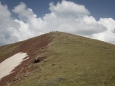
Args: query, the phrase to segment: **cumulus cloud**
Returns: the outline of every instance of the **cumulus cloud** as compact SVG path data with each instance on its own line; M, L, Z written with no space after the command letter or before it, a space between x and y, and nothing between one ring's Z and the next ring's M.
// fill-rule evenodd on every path
M2 5L0 2L0 44L5 44L17 41L19 40L16 38L17 37L13 35L13 30L17 29L19 26L19 24L14 21L11 17L11 13L8 9L7 5Z
M85 6L74 3L75 2L67 1L63 0L62 3L59 3L59 1L55 7L54 3L50 3L49 6L50 4L50 8L49 8L51 12L53 12L60 16L64 17L68 16L72 16L77 17L77 16L86 15L87 13L87 15L91 13L85 8ZM63 14L63 15L62 16L62 14Z
M93 37L93 38L104 41L115 44L115 20L114 20L111 18L99 18L101 19L97 22L100 24L101 24L107 28L108 29L103 32L96 33L92 35Z
M92 16L91 16L89 11L85 7L84 5L80 5L76 3L70 1L62 0L61 4L59 1L56 5L52 2L49 5L49 7L50 13L46 14L42 17L36 17L38 16L34 13L32 9L27 7L25 3L22 2L18 5L13 8L15 9L12 9L12 12L18 15L18 19L15 18L15 19L10 16L12 15L11 13L7 6L8 5L2 5L0 2L0 11L1 9L0 16L0 24L1 22L0 31L0 44L6 44L14 42L19 41L32 37L48 32L53 31L60 31L67 32L84 36L89 37L94 39L98 39L103 41L111 43L115 43L114 38L115 40L115 20L111 18L100 18L100 20L98 21ZM5 14L5 15L3 14L4 12Z

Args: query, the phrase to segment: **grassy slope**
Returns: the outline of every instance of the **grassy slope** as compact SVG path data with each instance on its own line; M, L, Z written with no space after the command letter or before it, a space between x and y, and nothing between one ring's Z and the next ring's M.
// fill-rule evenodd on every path
M48 50L49 55L47 59L46 58L44 63L44 61L39 62L41 63L33 64L32 67L34 69L29 76L22 80L11 83L11 86L115 86L115 46L107 43L102 42L95 40L93 40L86 38L74 35L66 34L68 33L64 33L54 32L56 33L51 33L52 37L54 37L53 41L48 45L49 47L49 52Z
M8 57L5 55L9 54L14 51L18 49L21 44L21 42L17 42L19 43L9 44L4 46L0 46L0 62L4 59L6 58L4 57Z

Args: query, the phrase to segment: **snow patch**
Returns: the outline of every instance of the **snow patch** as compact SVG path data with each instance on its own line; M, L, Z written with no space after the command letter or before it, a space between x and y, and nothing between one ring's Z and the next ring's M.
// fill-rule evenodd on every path
M28 56L26 53L24 53L20 52L12 56L0 63L0 79L1 79L6 76L12 73L12 70L20 64L21 64L21 62L28 59L29 57L25 59L24 58Z

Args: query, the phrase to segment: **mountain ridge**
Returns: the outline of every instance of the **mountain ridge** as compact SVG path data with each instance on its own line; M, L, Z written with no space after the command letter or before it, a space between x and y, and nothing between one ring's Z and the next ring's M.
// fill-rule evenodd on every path
M46 86L51 86L56 85L54 86L59 86L64 85L62 86L67 86L71 83L71 86L82 86L79 84L87 85L85 86L92 85L95 81L96 85L96 86L107 83L109 86L112 82L112 85L115 85L115 83L113 82L115 74L114 75L115 68L114 70L115 66L113 64L115 61L115 54L114 56L115 47L114 45L96 40L91 39L67 33L61 32L59 32L55 31L57 32L52 32L36 37L23 41L16 43L15 43L0 47L0 62L19 52L25 52L28 54L29 58L21 63L21 64L14 69L15 72L1 79L0 84L3 86L7 85L14 86L34 86L38 85L43 86L48 85ZM91 75L97 79L98 83L96 83L95 80L91 80L92 77L89 75ZM109 76L113 77L113 80L109 83L108 78ZM105 69L104 70L103 66L107 65L108 63L109 65L105 67ZM103 82L99 82L101 77L102 81ZM111 71L107 72L107 70L112 70L112 73ZM35 81L34 82L31 78L35 79ZM75 73L76 77L72 75ZM48 81L51 80L52 84ZM97 73L93 72L95 71L99 72ZM69 78L73 78L73 81ZM86 78L86 81L82 80ZM38 80L38 77L42 77L40 78ZM76 82L77 79L79 83ZM35 75L37 76L35 78L34 74ZM99 78L98 74L99 75L101 76ZM103 79L104 80L106 81L104 83ZM29 82L26 81L29 80ZM100 64L102 63L103 65ZM108 76L105 75L107 74ZM37 82L36 84L34 83ZM32 83L30 84L27 83Z

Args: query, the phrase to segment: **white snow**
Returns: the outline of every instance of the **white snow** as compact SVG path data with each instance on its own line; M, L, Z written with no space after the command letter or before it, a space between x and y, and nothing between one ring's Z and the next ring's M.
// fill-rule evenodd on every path
M25 53L20 52L12 56L0 63L0 79L1 79L6 76L10 74L14 68L18 66L23 60L26 60L24 58L28 56L26 53Z

